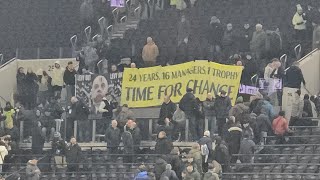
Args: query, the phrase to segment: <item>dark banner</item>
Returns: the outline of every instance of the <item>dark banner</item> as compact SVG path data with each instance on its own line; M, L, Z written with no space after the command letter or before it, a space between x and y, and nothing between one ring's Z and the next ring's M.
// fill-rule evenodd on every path
M112 96L113 100L113 101L120 102L121 93L122 79L122 73L106 73L108 74L100 75L93 74L85 75L77 75L76 78L76 97L86 103L91 107L93 106L97 109L101 102L103 97L105 97L107 94Z

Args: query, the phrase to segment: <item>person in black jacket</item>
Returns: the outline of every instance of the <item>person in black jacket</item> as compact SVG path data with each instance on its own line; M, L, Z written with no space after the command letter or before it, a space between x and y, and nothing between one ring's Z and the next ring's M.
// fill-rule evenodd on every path
M98 133L104 133L108 126L110 125L113 114L116 109L116 108L113 102L112 101L112 96L109 94L107 94L106 97L103 98L101 103L100 104L98 111L98 112L102 113L102 115L103 119L100 121L98 121Z
M226 143L227 141L229 151L231 158L231 163L236 163L236 162L238 158L237 156L232 156L239 153L240 147L242 136L242 129L238 127L234 124L231 128L228 129L228 134L226 138Z
M166 134L164 131L162 131L158 134L158 138L156 142L155 149L155 153L158 154L162 154L166 155L170 153L172 151L173 147L173 146L172 142L167 139Z
M210 46L210 52L216 53L214 52L219 52L221 51L222 39L224 31L219 19L215 16L212 16L211 18L210 25L210 29L208 33L208 38Z
M116 120L112 120L111 125L106 131L105 136L105 140L107 143L107 147L109 151L109 154L118 154L118 150L121 139L120 133L120 129L117 126L118 124Z
M229 97L227 95L226 97L226 92L223 90L221 90L220 93L220 95L216 97L216 100L214 106L216 116L217 120L218 134L220 136L222 136L222 131L224 126L226 122L226 117L227 119L229 111L231 108L231 101Z
M182 111L184 111L187 120L188 118L189 122L189 135L192 139L191 140L195 141L198 139L197 136L197 131L196 114L198 110L198 107L195 96L194 97L193 91L191 88L187 88L187 92L182 98L180 101L179 106Z
M305 87L306 83L304 77L300 68L298 67L299 63L299 62L295 61L292 65L286 72L285 77L284 87L295 88L300 89L301 87L301 83L303 83Z
M170 96L165 96L164 99L164 101L162 105L161 105L159 117L158 124L161 125L165 125L165 119L173 116L174 113L176 109L176 105L171 101Z
M76 71L74 68L73 63L71 60L69 63L68 61L68 66L67 66L63 76L64 83L66 87L67 94L66 98L68 101L72 98L71 97L75 95L75 76L77 72Z
M123 152L125 156L123 160L124 160L124 163L132 163L133 159L132 155L134 151L133 142L132 134L128 131L124 131L122 134L121 138L123 143L124 148L123 151Z
M37 155L41 155L43 150L45 139L45 135L42 131L41 125L40 121L36 121L33 123L32 134L32 150L33 154Z
M223 172L228 172L230 169L229 164L230 166L230 157L228 148L225 144L225 143L220 136L218 136L215 138L215 142L216 146L213 155L213 159L218 162L218 163L222 165Z
M264 108L262 108L261 111L260 115L258 116L256 120L257 124L258 134L259 132L258 136L260 137L260 142L262 145L266 142L264 138L268 135L268 133L272 131L272 125L270 120L267 114L267 110Z
M82 154L81 148L78 144L75 137L71 137L70 142L71 143L67 145L66 150L67 169L67 172L70 173L74 173L78 172L79 164L80 162L81 164Z
M211 138L210 135L210 131L206 131L205 130L204 135L198 142L201 148L204 145L206 145L208 150L209 150L209 154L207 155L203 155L202 153L202 162L203 172L207 172L208 170L208 162L211 162L212 154L212 143L213 143Z
M27 73L25 77L25 85L26 101L25 107L29 110L33 109L36 105L37 94L38 92L39 87L37 83L38 79L37 75L33 72L31 68L28 68Z
M72 97L71 100L71 114L70 116L72 120L69 124L71 126L73 125L72 122L77 121L78 128L78 132L79 142L89 142L90 140L90 122L88 119L89 112L89 108L87 106L83 101L79 101L76 97Z

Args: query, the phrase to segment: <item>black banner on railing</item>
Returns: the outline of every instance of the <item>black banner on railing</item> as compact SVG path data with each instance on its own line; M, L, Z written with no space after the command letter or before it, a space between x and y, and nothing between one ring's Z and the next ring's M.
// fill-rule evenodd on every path
M90 106L88 107L93 107L91 106L97 107L99 106L101 102L103 97L107 94L111 95L113 99L113 101L119 102L120 100L121 94L122 76L122 72L120 73L109 73L102 75L91 74L85 75L77 75L76 78L76 97L84 102Z

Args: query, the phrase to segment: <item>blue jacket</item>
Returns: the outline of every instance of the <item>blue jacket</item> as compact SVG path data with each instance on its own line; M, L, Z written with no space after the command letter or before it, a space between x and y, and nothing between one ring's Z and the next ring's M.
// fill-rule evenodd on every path
M145 171L138 173L134 180L149 180L148 173Z

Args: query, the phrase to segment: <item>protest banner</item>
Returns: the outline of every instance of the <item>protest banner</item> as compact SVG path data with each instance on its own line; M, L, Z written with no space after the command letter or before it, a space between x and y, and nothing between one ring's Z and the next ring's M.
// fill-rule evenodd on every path
M129 68L125 69L123 76L121 102L121 104L127 104L131 107L145 107L158 106L162 104L164 95L168 95L171 96L171 100L176 103L179 102L182 97L186 92L186 88L192 88L196 97L203 101L206 99L207 93L218 94L220 90L226 91L234 104L237 96L239 87L242 70L241 66L224 65L206 61L194 61L182 64L163 67L159 66L147 68L142 68L138 69L134 68Z
M91 107L93 106L97 109L101 102L103 97L108 94L112 96L114 102L120 102L121 90L122 76L122 72L116 73L109 73L102 75L91 74L83 75L77 75L76 78L76 97L81 100L87 104Z

